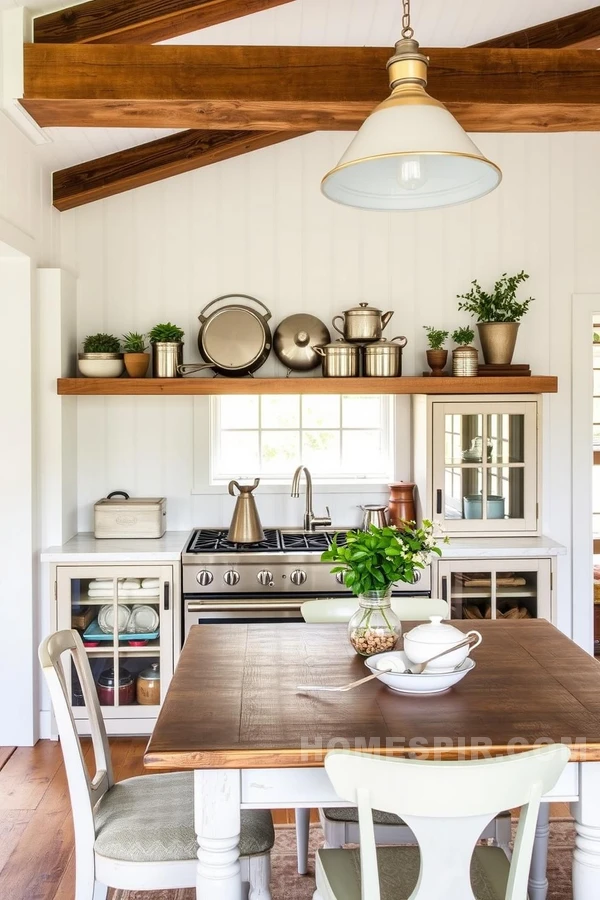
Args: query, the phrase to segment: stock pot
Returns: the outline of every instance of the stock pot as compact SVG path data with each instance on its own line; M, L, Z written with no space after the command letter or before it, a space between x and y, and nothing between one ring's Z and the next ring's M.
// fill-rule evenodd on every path
M322 372L324 377L354 377L359 375L360 349L358 345L349 343L339 338L331 343L313 348L318 355L322 357Z
M364 347L364 376L395 377L402 375L402 349L407 343L407 338L403 336L398 336L389 341L383 338Z

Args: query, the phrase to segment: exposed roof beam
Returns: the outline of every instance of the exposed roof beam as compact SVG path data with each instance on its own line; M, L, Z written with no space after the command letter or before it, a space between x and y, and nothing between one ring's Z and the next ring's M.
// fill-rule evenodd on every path
M34 41L41 43L149 43L163 40L287 3L292 0L126 0L92 0L38 17L34 21Z
M55 172L53 176L53 205L62 211L224 160L299 136L301 133L274 131L266 132L212 131L188 130Z
M493 39L472 46L479 47L543 49L580 48L597 49L600 45L600 6L596 6L586 10Z
M390 52L385 48L287 47L213 47L182 45L32 45L25 45L25 95L22 103L40 126L169 127L236 130L285 130L294 131L355 129L387 92L385 64ZM600 53L578 50L436 49L430 51L430 88L432 95L444 102L468 131L533 131L600 130Z

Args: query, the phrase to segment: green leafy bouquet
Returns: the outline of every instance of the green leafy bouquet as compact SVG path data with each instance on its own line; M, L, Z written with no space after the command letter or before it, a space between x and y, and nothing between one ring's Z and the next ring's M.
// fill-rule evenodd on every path
M406 522L403 530L393 526L379 527L371 525L368 531L356 530L345 533L346 545L339 545L337 533L330 548L321 555L322 561L337 563L331 573L344 572L344 584L357 596L372 591L384 591L397 581L414 583L416 570L422 569L428 564L431 554L442 555L433 532L433 524L425 518L420 529L414 521ZM449 542L447 536L443 542Z

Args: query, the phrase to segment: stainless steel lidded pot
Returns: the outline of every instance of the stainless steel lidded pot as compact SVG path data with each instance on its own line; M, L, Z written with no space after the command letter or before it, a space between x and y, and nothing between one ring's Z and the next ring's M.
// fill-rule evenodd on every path
M322 374L326 377L355 377L359 375L360 357L360 349L358 345L345 342L342 338L331 343L313 348L318 355L322 357Z
M335 316L332 321L333 328L343 336L346 341L361 343L379 340L382 336L382 332L393 315L393 310L383 313L379 309L369 306L367 302L362 302L358 306L345 311L342 315ZM343 321L343 329L339 328L335 323L338 319Z
M389 341L384 338L376 342L368 344L364 347L364 375L374 377L399 377L402 373L402 349L407 345L407 338L403 336L397 336Z

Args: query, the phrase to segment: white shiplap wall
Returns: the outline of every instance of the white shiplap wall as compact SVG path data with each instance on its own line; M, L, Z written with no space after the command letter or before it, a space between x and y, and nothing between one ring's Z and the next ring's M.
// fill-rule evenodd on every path
M522 326L514 362L529 362L534 372L558 374L561 392L545 401L544 486L544 531L569 546L571 529L569 490L570 452L571 294L600 291L597 245L600 223L599 134L477 135L479 146L504 169L504 182L496 192L477 202L445 211L395 215L358 212L334 205L319 195L319 179L341 153L350 138L345 133L315 134L62 214L63 255L78 272L79 337L93 331L146 330L159 320L171 319L186 329L186 359L196 360L197 315L204 304L220 294L238 291L256 295L272 309L274 323L293 311L306 310L330 322L332 315L362 299L396 313L387 331L409 337L404 357L404 374L420 373L425 366L423 324L452 329L467 320L457 312L455 295L467 288L473 277L488 283L501 273L524 269L531 274L527 287L536 299ZM81 398L78 402L79 528L90 528L93 501L119 486L138 494L165 494L169 500L169 528L186 528L196 524L225 524L231 512L230 499L190 495L193 475L192 398ZM299 509L281 497L261 497L262 520L269 523L299 522ZM327 500L337 521L347 521L360 496L317 498L319 509ZM400 449L399 477L408 477L408 432ZM275 358L262 369L263 374L284 374ZM406 400L400 402L401 415L406 415Z

